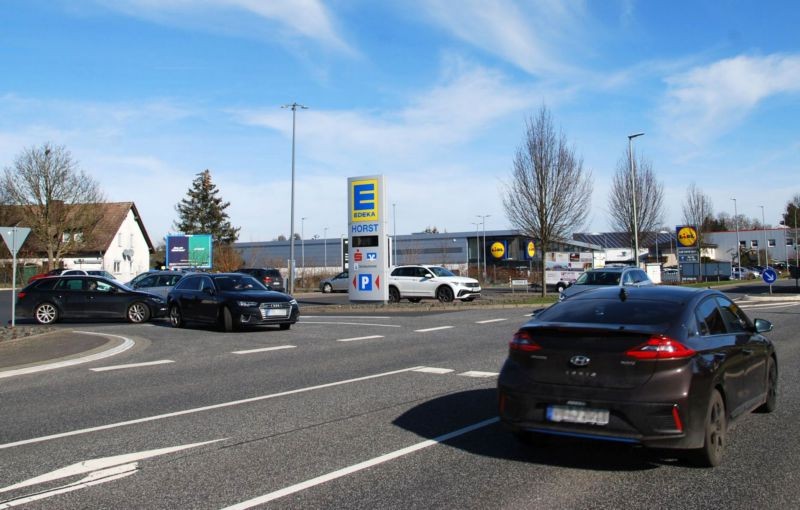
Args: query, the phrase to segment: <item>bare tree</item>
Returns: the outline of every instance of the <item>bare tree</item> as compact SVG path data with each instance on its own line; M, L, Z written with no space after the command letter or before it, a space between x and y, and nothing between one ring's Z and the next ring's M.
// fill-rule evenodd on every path
M545 254L549 245L560 240L567 239L571 232L584 224L590 208L592 189L591 172L584 169L582 159L568 146L563 132L556 134L549 110L543 105L537 114L526 122L525 138L516 153L510 182L506 187L503 203L506 215L513 226L526 235L539 240L538 251L540 255L541 271L545 274ZM542 296L546 296L546 286L543 277Z
M640 155L635 162L636 168L636 225L638 238L642 239L642 232L656 232L663 223L664 208L663 203L663 185L657 178L650 161ZM627 151L618 161L609 197L609 210L613 227L619 231L625 232L629 235L631 247L635 246L634 237L634 231L633 196L630 161ZM638 262L638 254L635 255Z
M697 232L697 244L699 249L702 249L705 228L709 224L708 219L713 217L713 206L710 197L705 194L693 181L687 189L687 195L683 207L683 220L686 225L694 226ZM701 276L698 280L702 280Z
M42 146L25 149L15 161L13 167L5 169L2 179L2 201L10 207L21 223L31 228L31 237L47 255L49 268L56 266L65 254L78 251L90 241L89 236L100 218L103 209L97 205L105 201L97 183L88 175L79 169L70 152L64 147L46 143Z

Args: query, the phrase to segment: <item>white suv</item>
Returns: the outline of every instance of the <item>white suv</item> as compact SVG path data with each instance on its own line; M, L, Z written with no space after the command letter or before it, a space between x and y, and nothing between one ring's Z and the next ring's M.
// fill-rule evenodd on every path
M408 265L394 268L389 277L389 302L398 302L402 299L407 299L412 302L418 302L423 298L434 298L444 303L456 300L470 301L480 296L481 288L479 282L473 278L457 276L445 268L440 266Z

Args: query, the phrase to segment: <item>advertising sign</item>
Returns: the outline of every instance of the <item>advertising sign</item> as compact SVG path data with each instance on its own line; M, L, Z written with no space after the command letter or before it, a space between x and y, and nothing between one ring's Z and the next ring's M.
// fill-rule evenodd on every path
M688 262L690 263L699 262L699 250L697 229L693 226L676 226L676 236L678 244L678 262Z
M505 240L501 242L497 241L491 244L490 249L490 253L494 258L499 260L501 259L505 259L507 254L507 249Z
M210 269L212 266L212 236L209 234L197 234L193 235L170 235L166 237L166 265L171 268L191 268Z
M349 268L350 282L348 293L350 301L377 301L384 302L388 300L388 275L389 253L385 207L387 201L383 175L348 178L348 226L347 257Z

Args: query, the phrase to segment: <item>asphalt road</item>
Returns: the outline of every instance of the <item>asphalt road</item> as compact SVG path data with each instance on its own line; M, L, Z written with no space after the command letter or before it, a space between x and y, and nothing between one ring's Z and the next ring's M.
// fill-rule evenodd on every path
M696 469L666 453L576 440L560 441L545 449L522 447L495 423L495 383L511 334L527 320L525 309L471 310L436 314L306 316L288 332L268 328L229 335L201 328L173 330L164 323L80 325L80 329L122 336L136 342L134 347L112 358L36 374L0 379L0 508L228 508L273 508L793 508L798 502L800 440L793 431L800 417L798 382L800 354L795 332L800 328L800 302L764 303L743 303L750 316L773 320L781 370L779 407L776 413L747 415L732 431L724 465L714 469Z

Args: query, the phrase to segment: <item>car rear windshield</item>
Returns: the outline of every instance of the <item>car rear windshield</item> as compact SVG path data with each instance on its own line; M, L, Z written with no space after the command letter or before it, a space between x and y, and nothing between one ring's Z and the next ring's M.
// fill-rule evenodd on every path
M262 291L267 290L263 284L251 276L247 275L226 275L222 276L215 276L214 279L217 288L222 291Z
M575 283L577 285L618 285L620 281L621 272L601 271L593 271L591 272L586 272L579 276Z
M651 326L665 324L672 322L681 315L684 305L678 302L645 300L593 299L567 299L547 309L536 316L538 320L549 322L561 322L593 324L647 325Z

